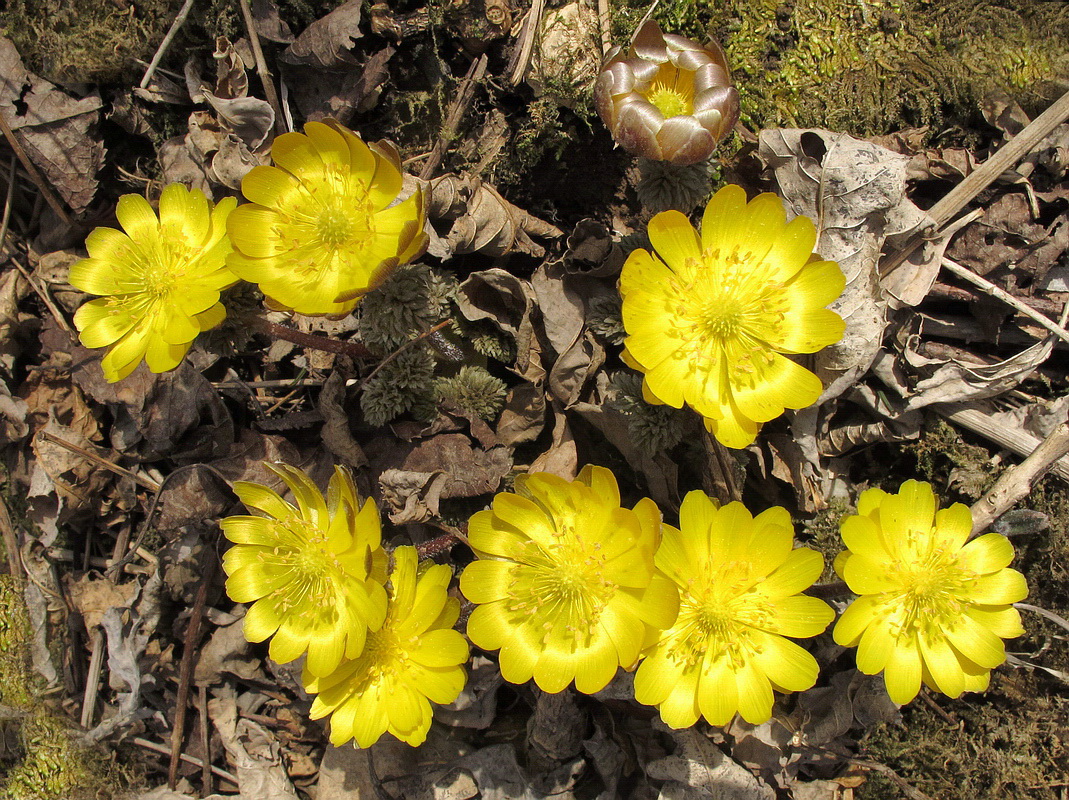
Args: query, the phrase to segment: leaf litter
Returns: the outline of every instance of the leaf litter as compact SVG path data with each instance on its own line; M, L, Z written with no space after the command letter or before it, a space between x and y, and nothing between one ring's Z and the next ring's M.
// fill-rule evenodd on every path
M636 376L621 362L616 278L647 222L630 162L598 127L586 93L598 65L597 10L575 2L538 17L542 3L470 2L396 10L351 1L313 14L259 0L249 10L257 37L251 42L236 10L191 26L147 81L128 69L126 84L56 85L34 73L9 39L0 38L0 114L70 219L41 204L32 173L10 156L5 249L10 264L0 276L0 437L6 457L4 503L15 521L4 545L10 572L22 579L32 634L27 650L45 702L79 740L109 753L110 765L89 791L141 800L232 798L735 798L958 797L931 764L947 763L959 786L981 787L990 765L969 762L1008 743L1023 756L986 784L1053 799L1069 764L1048 733L1069 715L1060 676L1069 670L1064 632L1044 617L1018 645L1031 667L999 670L989 694L895 707L878 681L850 669L828 636L813 645L824 675L810 692L780 700L769 723L671 731L632 701L626 673L595 698L504 684L493 660L476 653L461 698L438 711L428 742L417 750L387 739L364 751L329 746L292 665L276 665L241 633L243 610L223 594L217 519L239 508L225 482L269 479L263 460L291 462L323 485L335 462L356 468L359 489L377 500L392 544L411 542L458 568L472 556L461 543L433 550L520 473L543 469L570 479L589 461L612 467L628 496L651 495L671 517L686 489L713 486L711 456L694 421L634 402ZM818 515L864 488L923 476L968 502L1066 423L1067 346L1033 315L1064 328L1069 288L1069 124L1056 124L1009 169L992 176L971 198L973 212L946 226L926 211L1032 123L1032 115L1004 92L980 104L986 127L855 132L766 126L723 145L715 166L754 192L771 190L818 224L818 253L841 264L848 286L836 309L849 322L847 339L813 358L826 390L818 405L775 422L732 466L750 499L791 507L804 540L819 542ZM405 177L430 195L430 264L449 280L415 274L427 311L388 307L336 322L271 314L252 324L257 298L233 297L233 318L175 371L156 376L142 367L119 385L102 380L98 353L78 346L66 331L80 297L64 281L86 232L111 214L117 195L184 181L216 199L234 194L296 112L303 119L337 118L372 139L393 139L413 174L437 151L442 163L428 177ZM1014 533L1039 605L1069 613L1067 460L1064 455L1022 507L998 522ZM481 385L504 387L485 416L433 389L461 381L461 364L479 368ZM1030 316L944 268L949 258L1024 304ZM367 401L378 368L387 376L375 405ZM480 62L486 73L463 94L464 76ZM264 92L260 57L282 95ZM27 755L16 748L0 753L4 770ZM581 205L593 186L603 189L600 205ZM909 754L913 745L931 756L927 766ZM179 698L186 719L174 739Z

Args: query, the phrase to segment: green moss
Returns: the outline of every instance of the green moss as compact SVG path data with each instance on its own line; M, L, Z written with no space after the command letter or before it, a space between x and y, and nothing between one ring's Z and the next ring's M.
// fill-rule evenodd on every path
M955 490L966 500L976 500L998 479L991 469L991 455L986 447L966 443L956 429L940 418L934 417L922 432L918 441L902 445L902 452L915 458L918 477L932 482L936 487L937 494L948 488Z
M955 702L939 696L935 701L951 718L944 717L927 704L918 701L903 708L903 726L881 725L862 738L862 756L890 766L913 787L939 800L976 800L980 798L1029 798L1033 800L1055 800L1060 797L1069 765L1069 744L1063 735L1069 720L1069 700L1050 690L1045 679L1023 670L997 671L993 676L991 691L982 697L968 694ZM877 773L870 773L867 782L855 791L859 800L889 800L903 797L899 789Z
M723 43L741 99L743 122L753 129L778 126L821 127L862 135L881 133L912 125L943 126L976 117L979 100L995 88L1007 91L1032 112L1060 94L1059 82L1069 76L1069 4L1008 0L996 5L983 0L950 0L940 3L915 0L734 0L713 4L677 0L654 13L666 31L702 39L707 32ZM626 42L646 5L637 1L616 15L616 42Z
M23 720L19 740L24 758L9 771L0 789L0 800L101 800L112 797L119 787L109 761L100 752L82 747L74 742L69 726L42 707Z
M824 583L839 580L832 567L837 554L846 549L841 537L840 528L841 521L848 515L855 511L842 499L832 499L826 508L817 513L813 518L803 524L801 540L806 545L821 552L824 558L824 569L818 583Z
M649 456L664 452L676 446L683 438L686 416L684 411L665 405L651 405L643 400L641 391L642 375L628 370L621 370L610 376L610 384L614 395L610 402L612 406L626 417L630 437L641 451Z
M136 3L102 2L98 0L10 0L0 15L0 28L14 43L30 69L51 80L77 82L83 81L106 82L140 73L144 70L133 59L149 60L181 5L181 0L140 0Z
M30 663L30 651L31 631L27 611L20 591L12 576L0 575L0 703L27 711L35 704L36 688Z

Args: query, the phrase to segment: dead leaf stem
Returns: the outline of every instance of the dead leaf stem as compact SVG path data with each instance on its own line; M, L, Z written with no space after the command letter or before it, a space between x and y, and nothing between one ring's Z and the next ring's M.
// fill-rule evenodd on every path
M360 391L380 370L395 359L406 350L417 343L429 337L448 326L454 321L450 318L439 323L403 344L390 354L367 375L360 380L356 385L356 391Z
M178 32L184 24L192 8L193 0L186 0L178 12L171 26L156 51L139 85L141 89L146 89L151 81L163 57L166 53Z
M169 755L170 751L169 748L141 737L134 737L132 740L134 744L163 755ZM209 765L211 772L217 776L229 782L235 787L239 786L238 779L234 774L210 764ZM204 768L205 761L185 754L181 754L180 759L196 767Z
M293 328L261 319L253 321L253 327L260 332L277 339L290 342L306 348L348 356L355 359L365 359L372 354L362 343L337 340L314 334L299 331Z

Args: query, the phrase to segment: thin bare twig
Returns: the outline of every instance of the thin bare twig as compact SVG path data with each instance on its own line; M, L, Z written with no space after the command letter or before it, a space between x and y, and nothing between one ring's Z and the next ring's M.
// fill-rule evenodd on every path
M388 356L369 373L356 384L356 391L358 392L383 368L395 359L402 353L417 343L431 336L435 333L443 329L452 323L453 319L448 319L441 322L410 340L399 347Z
M200 740L201 749L205 756L202 766L202 778L201 797L208 797L212 792L212 779L210 747L210 734L206 684L201 683L198 688L198 717L200 732Z
M488 57L484 54L471 64L459 87L456 95L450 105L441 133L419 175L422 180L430 179L438 167L445 153L455 138L461 122L474 97L475 88L485 75L488 62Z
M147 88L162 59L178 32L186 21L192 8L193 0L185 0L169 30L160 44L139 85L141 89Z
M131 478L143 488L153 492L158 491L160 487L156 482L135 473L95 454L88 450L65 440L46 431L40 431L37 436L58 445L116 474Z
M972 506L973 527L971 536L975 537L988 529L994 521L1031 492L1035 483L1048 472L1055 463L1069 452L1069 423L1060 423L1047 437L1025 460L1013 467L1007 469L999 478L993 487Z
M132 740L135 744L158 753L165 755L169 755L169 748L141 737L134 737ZM239 786L237 778L234 774L210 764L211 772L217 776L229 782L235 786ZM203 768L205 762L195 757L183 754L179 757L184 761L197 767Z
M24 582L23 578L24 574L20 556L18 537L11 519L6 503L0 497L0 533L6 553L9 573L16 584L17 588L21 591Z
M0 247L0 251L8 253L8 259L24 277L34 292L38 295L60 327L68 333L73 334L74 330L68 322L62 312L44 289L38 285L32 274L21 263L16 257L5 248Z
M0 249L5 248L8 234L13 203L13 199L18 160L12 156L8 176L8 183L4 207L3 218L0 222Z
M1028 317L1065 342L1069 344L1069 331L994 284L947 257L942 257L942 264L948 271L979 288L988 294L1003 302L1021 314Z
M1069 92L1067 92L1048 108L949 192L928 211L928 215L935 221L937 228L941 228L948 222L980 192L986 188L1008 169L1012 167L1060 124L1069 118ZM881 267L882 271L888 272L905 261L923 242L931 233L926 231L924 237L916 237Z
M314 334L304 332L282 325L257 318L253 324L254 329L271 337L296 344L307 348L349 356L355 359L364 359L372 354L362 343L337 340Z
M46 202L67 226L74 227L76 223L59 198L53 191L50 184L46 181L28 156L21 143L16 137L5 116L0 113L0 129L20 162Z
M262 83L267 101L273 110L275 115L274 128L276 135L285 131L284 122L284 117L279 98L275 88L272 76L267 66L248 0L239 0L254 57L256 68Z
M201 638L201 632L208 591L215 574L215 562L213 556L209 561L196 595L190 618L183 640L183 649L179 672L179 680L175 708L175 718L171 733L170 763L168 773L168 786L173 791L177 784L179 762L181 757L186 717L189 704L189 696L192 683L194 661L194 652Z

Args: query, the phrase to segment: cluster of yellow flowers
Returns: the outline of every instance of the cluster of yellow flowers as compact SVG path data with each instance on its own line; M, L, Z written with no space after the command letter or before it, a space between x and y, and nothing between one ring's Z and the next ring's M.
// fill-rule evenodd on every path
M459 602L446 594L451 575L448 566L418 566L415 548L399 547L392 552L392 570L382 546L379 514L374 502L361 504L348 471L336 468L325 499L306 475L292 467L267 465L292 493L297 505L292 505L267 486L246 482L235 483L236 494L256 516L232 516L221 521L225 536L234 543L223 558L228 596L238 602L251 603L244 619L245 637L256 643L271 638L269 654L283 664L306 654L303 679L307 691L317 694L312 709L313 719L332 714L331 741L338 746L354 738L361 747L368 747L387 731L413 746L424 742L432 718L429 700L447 704L458 697L466 678L462 665L470 653L463 636L452 628L459 616Z
M794 641L822 634L836 615L826 601L803 594L821 574L824 561L818 551L796 546L787 510L776 506L754 516L738 501L722 506L698 490L684 497L677 527L662 523L660 510L648 497L626 509L612 472L590 465L572 482L544 472L524 476L469 521L469 542L478 557L461 574L460 590L475 606L467 623L467 636L477 647L498 653L502 677L515 684L533 680L544 691L598 692L622 669L633 671L636 701L658 707L663 721L677 729L704 720L723 726L736 714L757 725L771 718L775 692L805 691L815 684L820 670L814 656ZM252 604L245 617L245 635L254 642L272 637L270 655L285 662L307 653L303 683L316 696L312 717L331 715L331 741L368 747L386 731L415 746L425 740L431 721L430 703L452 703L463 688L469 646L454 628L460 603L447 595L452 572L444 565L419 565L414 547L395 548L389 582L375 505L359 502L347 472L337 470L325 500L305 475L290 467L271 467L295 496L296 508L262 485L237 483L237 495L260 516L229 517L221 525L234 545L224 557L229 597ZM857 597L840 617L832 633L837 644L858 648L857 666L868 675L883 672L889 695L900 704L914 699L922 683L951 696L986 688L991 670L1006 659L1002 640L1023 634L1015 603L1028 594L1023 575L1008 567L1014 552L1006 537L991 533L968 542L972 514L960 503L940 511L929 484L908 480L896 495L872 488L861 495L858 514L841 523L846 549L834 567Z
M86 347L108 347L101 366L108 381L122 380L144 360L154 373L176 368L199 333L220 324L227 315L218 293L242 279L259 285L272 307L310 315L345 315L353 309L361 296L380 284L394 268L423 254L429 239L424 231L426 199L420 188L398 203L403 181L398 154L387 142L366 145L356 134L336 123L308 122L304 132L277 136L270 149L275 166L254 167L242 180L242 192L251 202L237 207L232 197L213 206L201 191L172 183L161 194L158 218L144 198L130 194L119 200L115 215L125 232L97 227L86 240L89 257L71 266L69 284L98 298L80 307L74 319Z

